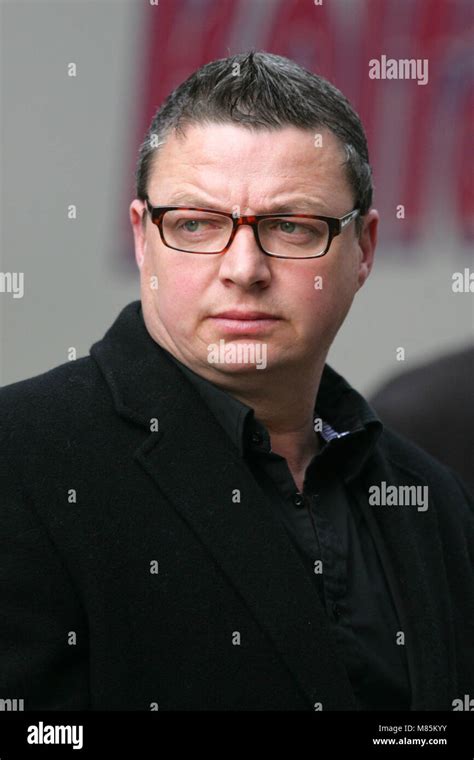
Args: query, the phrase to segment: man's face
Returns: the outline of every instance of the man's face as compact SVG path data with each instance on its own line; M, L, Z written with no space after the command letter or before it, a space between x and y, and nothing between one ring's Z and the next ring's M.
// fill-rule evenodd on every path
M295 371L309 371L321 363L348 311L355 294L370 272L376 235L377 211L367 215L361 240L357 240L354 221L334 238L328 253L319 259L280 259L265 255L258 247L251 226L240 226L229 250L223 254L199 255L170 249L163 244L158 229L148 216L144 232L141 226L142 202L134 199L129 211L135 238L136 259L141 272L141 298L146 325L153 338L187 366L211 380L231 389L238 377L260 374L253 365L241 363L214 363L209 360L210 347L220 343L261 343L266 345L267 371L277 377L294 376ZM232 213L237 206L241 215L270 213L284 204L287 211L339 217L353 209L353 197L343 165L344 152L337 138L328 131L322 131L322 147L315 147L314 132L288 127L275 131L253 132L238 125L212 125L188 127L184 140L171 135L157 155L148 189L151 205L191 205ZM220 312L237 311L268 313L279 319L263 321L248 330L216 317Z

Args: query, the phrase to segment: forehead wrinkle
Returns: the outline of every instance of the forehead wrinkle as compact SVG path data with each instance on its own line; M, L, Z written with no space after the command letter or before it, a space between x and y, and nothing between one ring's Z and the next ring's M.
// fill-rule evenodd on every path
M210 177L190 177L185 182L181 176L167 175L166 180L160 187L159 195L153 192L153 202L157 205L186 205L213 208L217 210L228 211L238 206L242 213L270 213L277 204L284 205L289 212L294 205L296 212L305 202L312 203L317 214L319 208L331 210L338 201L340 193L336 193L337 188L344 189L339 180L326 186L322 185L319 176L312 179L305 177L303 182L298 174L288 173L283 176L278 175L278 183L275 189L268 187L268 183L262 184L262 179L252 187L248 185L255 181L246 177L244 183L227 182L220 172L212 173L212 180L217 179L219 183L209 182ZM299 200L292 201L292 195ZM270 181L277 178L270 176ZM224 181L225 185L217 184ZM303 204L299 201L303 198Z
M284 192L274 196L265 196L252 204L239 204L232 201L226 202L220 199L206 198L205 193L198 188L187 190L183 189L173 192L162 201L166 204L208 208L229 212L238 205L242 212L260 214L284 211L303 211L307 213L323 213L331 210L331 205L316 193L305 195L300 191L293 201L289 192Z

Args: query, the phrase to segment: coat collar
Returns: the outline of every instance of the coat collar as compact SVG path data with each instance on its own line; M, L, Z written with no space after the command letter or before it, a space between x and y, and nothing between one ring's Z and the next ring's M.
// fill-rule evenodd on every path
M93 345L90 350L90 354L97 362L111 391L116 411L123 417L150 430L150 420L156 417L157 410L165 410L166 414L172 416L176 407L180 408L180 395L175 392L179 372L166 353L152 338L148 332L143 319L141 308L141 302L137 300L124 307L115 321L105 334L104 338Z
M188 525L197 534L266 632L311 708L319 701L325 710L357 709L349 680L333 646L333 635L317 593L272 507L239 456L239 452L190 383L184 382L180 370L148 333L142 318L140 300L127 305L101 341L92 345L91 354L99 366L110 389L117 413L150 433L133 455ZM413 696L412 709L450 709L444 700L450 675L452 653L449 646L452 632L440 622L447 614L429 591L438 583L439 599L449 599L448 589L443 588L442 559L434 510L418 514L390 511L389 507L367 512L366 486L385 479L395 484L400 477L377 451L366 471L366 485L359 488L359 500L378 537L378 546L408 639ZM405 473L403 484L426 482L411 473ZM153 432L152 421L157 421L158 431Z
M119 414L149 429L152 420L157 418L157 406L162 405L170 418L182 410L183 397L175 393L176 384L182 384L182 372L188 377L195 374L152 339L145 325L140 301L134 301L124 308L103 339L92 346L91 353L101 367L112 393L116 410ZM329 441L328 466L338 468L344 458L344 478L349 479L357 475L374 448L383 430L381 421L365 400L346 380L327 364L325 364L316 400L315 415L323 419L324 427L323 436ZM253 410L216 388L213 392L227 396L230 404L228 427L238 416L240 410L240 425L235 436L231 436L239 454L243 455L243 426L253 415ZM206 399L206 387L211 383L196 375L194 385L199 394ZM266 430L256 419L253 424L267 436Z
M319 422L321 438L324 442L323 452L318 458L319 467L329 468L334 466L344 479L350 479L358 473L374 448L383 428L381 422L362 396L356 391L326 363L316 397L313 413L313 423ZM203 399L237 447L241 456L253 453L253 435L258 432L263 442L258 450L271 451L271 441L267 429L256 417L252 408L191 370L171 354L167 352L170 358L197 389ZM324 464L320 463L323 456ZM331 418L331 425L327 420Z

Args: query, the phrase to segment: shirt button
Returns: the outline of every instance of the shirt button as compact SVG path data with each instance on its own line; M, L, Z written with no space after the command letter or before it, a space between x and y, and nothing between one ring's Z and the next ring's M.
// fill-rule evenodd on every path
M340 618L342 611L340 607L337 603L334 603L332 606L332 612L335 619L337 620Z
M261 433L256 431L252 433L252 437L251 438L253 443L259 445L262 443L263 437Z
M300 508L300 507L304 506L304 502L303 495L301 492L296 492L294 495L293 499L295 506Z

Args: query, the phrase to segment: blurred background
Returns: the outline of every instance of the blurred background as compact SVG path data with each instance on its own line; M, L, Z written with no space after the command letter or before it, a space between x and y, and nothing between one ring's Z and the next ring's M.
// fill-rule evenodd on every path
M350 99L366 127L375 183L375 203L382 217L376 263L330 353L329 363L367 396L393 376L472 344L474 321L473 292L452 292L452 274L473 268L474 207L472 126L473 100L473 0L324 0L320 6L313 0L42 0L32 2L1 0L1 121L0 272L24 272L24 298L0 292L0 385L4 385L42 372L68 360L68 348L75 347L78 356L86 355L92 343L101 338L124 305L140 296L127 208L134 196L134 171L138 148L155 110L169 92L202 63L255 48L287 56L333 82ZM369 79L369 61L384 56L397 59L429 59L429 80L425 86L411 80ZM77 205L77 220L68 220L68 204ZM68 76L68 64L77 64L77 76ZM399 346L405 348L405 361L396 360ZM396 218L399 204L405 207L405 219Z

